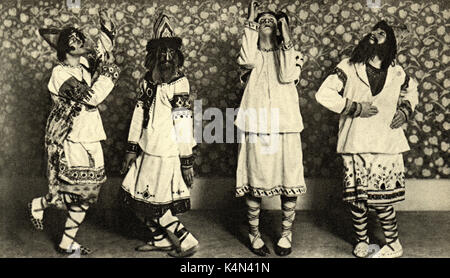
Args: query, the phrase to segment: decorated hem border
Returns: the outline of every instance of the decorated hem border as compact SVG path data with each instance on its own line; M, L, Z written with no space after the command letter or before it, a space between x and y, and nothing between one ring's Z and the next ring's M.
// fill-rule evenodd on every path
M68 183L77 185L82 184L98 184L106 182L106 173L104 167L95 168L85 167L69 167L65 164L61 164L59 170L58 177L62 180Z
M169 203L165 204L157 204L143 201L143 200L134 199L130 193L126 191L122 186L121 191L124 196L123 199L124 204L128 206L133 210L144 214L149 217L154 217L158 218L162 216L169 210L171 210L172 214L176 215L177 214L183 213L191 209L190 198L179 199Z
M353 202L359 200L365 201L369 204L380 204L378 205L386 204L390 204L405 200L405 188L397 188L393 190L372 191L360 190L345 190L343 194L343 201L348 202Z
M270 197L275 196L282 195L290 197L302 195L306 193L306 186L303 185L290 188L291 187L286 187L282 185L277 186L273 188L267 190L253 187L249 185L242 185L244 186L237 187L235 191L235 196L238 197L244 196L247 193L255 197Z

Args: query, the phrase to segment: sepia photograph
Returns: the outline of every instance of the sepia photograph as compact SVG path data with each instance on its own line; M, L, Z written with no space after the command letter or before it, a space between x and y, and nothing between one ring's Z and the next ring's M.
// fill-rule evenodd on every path
M450 1L446 0L144 0L2 0L0 8L0 258L60 258L142 259L178 273L200 273L211 276L221 273L275 273L281 263L289 270L304 259L369 258L446 258L450 258L450 107Z

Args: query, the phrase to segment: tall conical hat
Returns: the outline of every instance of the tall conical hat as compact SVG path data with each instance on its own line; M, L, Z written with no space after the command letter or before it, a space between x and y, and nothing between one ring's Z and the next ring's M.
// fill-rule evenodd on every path
M176 36L173 28L172 28L170 19L168 15L162 13L158 18L155 23L153 30L154 31L153 35L153 39L149 40L147 44L147 51L151 51L157 48L162 45L168 46L177 49L181 48L182 43L182 39Z

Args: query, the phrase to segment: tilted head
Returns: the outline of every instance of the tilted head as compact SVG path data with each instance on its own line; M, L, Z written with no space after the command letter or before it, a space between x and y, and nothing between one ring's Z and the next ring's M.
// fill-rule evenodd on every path
M88 51L84 49L85 40L86 39L83 33L77 29L73 27L69 27L62 30L59 35L56 45L57 54L58 60L62 62L66 60L68 54L75 56L80 56Z
M365 63L369 60L377 56L382 60L381 68L386 69L393 63L397 53L397 44L394 31L384 20L379 22L373 27L371 32L364 37L354 49L351 55L350 62L353 63Z

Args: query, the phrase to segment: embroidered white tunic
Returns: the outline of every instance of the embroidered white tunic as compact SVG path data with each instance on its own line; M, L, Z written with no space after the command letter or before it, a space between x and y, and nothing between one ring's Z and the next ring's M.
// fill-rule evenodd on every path
M294 81L298 80L303 64L303 57L301 53L294 50L293 46L267 51L258 49L258 32L259 24L253 22L247 21L245 25L242 45L238 59L239 66L252 70L243 95L235 124L241 131L256 133L277 133L300 132L303 130L303 124L299 106L298 92Z
M104 75L100 75L93 85L91 75L84 66L75 67L67 66L61 64L54 67L48 86L53 98L60 95L59 91L61 87L68 79L73 78L80 82L85 82L92 89L92 97L88 100L84 100L83 103L91 106L82 106L82 109L79 114L73 120L73 127L67 138L68 139L73 142L95 142L107 139L102 123L101 117L97 107L111 92L114 86L113 79ZM80 62L87 67L89 67L87 60L82 56Z
M192 149L196 144L193 135L193 127L192 112L184 107L177 108L173 106L171 102L175 96L189 96L189 83L187 77L182 77L170 83L158 84L156 88L156 94L150 106L147 126L144 126L144 104L142 100L138 100L133 114L128 137L128 142L133 143L138 143L140 147L145 153L156 156L179 156L184 157L192 154ZM147 81L144 81L144 86L148 87Z
M349 59L345 59L338 64L337 68L344 72L343 77L336 74L332 74L328 76L319 89L315 96L317 101L330 110L337 113L342 113L345 109L352 101L359 102L370 102L377 107L379 112L374 116L367 118L356 117L356 118L341 115L339 122L339 130L337 146L337 152L353 154L358 153L372 153L395 154L404 152L410 149L402 128L391 129L390 126L398 106L403 101L408 101L413 111L418 102L417 82L413 79L407 78L405 72L400 65L389 66L384 87L379 94L372 96L371 90L366 72L366 68L365 64L350 64ZM402 85L407 90L401 91Z

